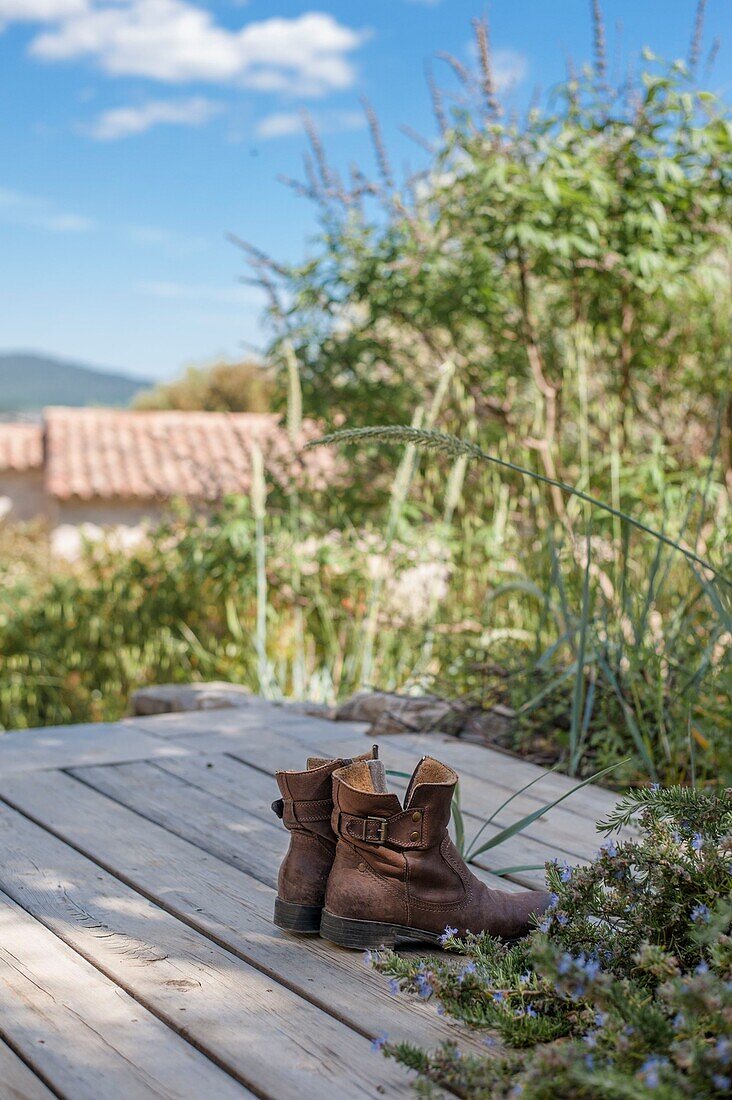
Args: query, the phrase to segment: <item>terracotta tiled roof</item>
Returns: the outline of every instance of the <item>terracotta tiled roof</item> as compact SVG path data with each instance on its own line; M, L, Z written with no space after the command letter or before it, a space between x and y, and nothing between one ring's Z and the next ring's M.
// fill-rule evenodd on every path
M6 423L2 422L0 426L0 471L24 472L42 467L43 462L43 442L41 425L10 422Z
M46 448L45 479L47 492L55 498L157 500L178 496L213 500L230 493L249 492L251 476L251 447L255 440L261 448L266 470L279 481L291 474L314 486L325 486L334 458L321 450L294 455L285 429L280 426L276 415L191 412L164 412L54 407L44 410ZM305 425L301 444L320 433L314 424Z

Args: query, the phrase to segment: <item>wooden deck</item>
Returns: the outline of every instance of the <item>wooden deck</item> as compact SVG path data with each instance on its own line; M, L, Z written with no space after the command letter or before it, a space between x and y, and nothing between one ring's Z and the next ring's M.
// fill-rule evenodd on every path
M291 938L271 925L277 870L289 836L270 810L275 769L301 767L306 755L349 755L366 750L366 726L313 719L254 699L247 707L0 735L0 1095L3 1100L128 1100L170 1098L222 1100L252 1096L291 1100L337 1100L410 1095L410 1074L372 1051L371 1040L382 1033L432 1047L451 1037L467 1048L486 1050L479 1039L437 1015L432 1005L389 993L385 979L364 967L361 957L312 938ZM594 821L614 804L613 795L589 786L514 838L488 853L477 870L486 880L515 890L542 882L541 872L518 872L507 881L494 878L491 868L543 863L554 856L576 863L597 851ZM502 754L433 734L381 738L380 746L387 768L410 772L422 752L433 754L460 770L463 808L473 828L541 769ZM492 832L568 789L570 780L553 773L501 812Z

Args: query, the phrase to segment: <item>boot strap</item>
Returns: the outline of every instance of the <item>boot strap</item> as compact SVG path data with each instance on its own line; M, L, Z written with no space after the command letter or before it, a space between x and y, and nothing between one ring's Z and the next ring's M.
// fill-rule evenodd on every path
M407 849L416 849L432 847L435 842L426 819L427 813L426 809L409 810L387 817L354 815L334 808L332 819L333 829L337 834L347 839L369 844L384 845ZM419 815L419 819L415 821L416 811Z
M296 800L288 798L281 798L272 803L272 810L283 822L288 829L296 828L300 825L330 820L332 811L332 799L312 800Z

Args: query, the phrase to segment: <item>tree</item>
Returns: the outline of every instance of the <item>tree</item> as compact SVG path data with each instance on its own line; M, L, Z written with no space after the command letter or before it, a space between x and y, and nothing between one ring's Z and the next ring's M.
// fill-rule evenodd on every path
M271 373L261 364L246 361L239 363L219 363L209 368L189 367L183 377L170 383L161 384L148 391L144 391L136 397L133 407L139 410L163 410L237 412L266 412L270 409L273 389Z

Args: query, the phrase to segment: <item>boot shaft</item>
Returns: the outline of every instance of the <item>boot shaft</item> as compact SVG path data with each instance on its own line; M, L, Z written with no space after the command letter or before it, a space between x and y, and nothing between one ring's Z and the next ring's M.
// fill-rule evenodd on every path
M290 832L290 843L278 873L277 923L293 931L317 931L328 879L335 855L336 839L331 827L332 805L332 775L334 771L351 763L350 759L309 758L304 771L278 771L275 776L282 797L272 803L272 809ZM370 752L360 759L374 759L379 750L374 745Z

